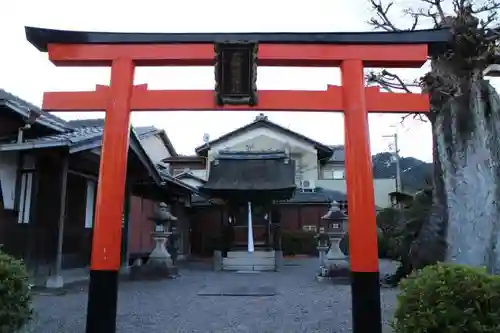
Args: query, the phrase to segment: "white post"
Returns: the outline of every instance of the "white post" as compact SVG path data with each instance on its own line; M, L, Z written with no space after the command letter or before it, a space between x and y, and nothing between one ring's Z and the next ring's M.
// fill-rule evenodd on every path
M252 207L251 202L248 202L248 252L250 253L254 252L254 247L253 232L252 213Z

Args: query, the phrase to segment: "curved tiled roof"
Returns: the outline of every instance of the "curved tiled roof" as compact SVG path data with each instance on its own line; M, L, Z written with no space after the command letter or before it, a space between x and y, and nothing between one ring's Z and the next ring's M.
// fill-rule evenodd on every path
M0 89L0 107L2 104L11 108L12 110L25 117L29 116L30 111L36 112L39 116L36 122L48 127L57 131L64 131L70 128L69 124L64 120L56 116L44 111L37 106L24 100L13 94L8 92L3 89Z

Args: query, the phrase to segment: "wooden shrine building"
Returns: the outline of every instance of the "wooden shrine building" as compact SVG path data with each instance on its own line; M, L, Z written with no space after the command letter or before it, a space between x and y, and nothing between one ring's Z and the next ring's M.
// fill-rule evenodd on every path
M277 257L281 257L281 246L278 210L273 209L273 204L278 201L287 200L293 196L296 188L295 181L295 164L284 151L220 151L217 157L210 164L208 182L199 188L201 192L211 197L213 201L225 206L227 219L224 223L218 245L223 254L222 269L229 270L276 270Z

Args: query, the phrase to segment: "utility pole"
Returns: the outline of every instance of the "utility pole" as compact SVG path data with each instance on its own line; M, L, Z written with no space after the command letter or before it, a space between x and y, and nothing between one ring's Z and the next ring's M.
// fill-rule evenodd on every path
M391 135L386 135L382 137L390 138L393 140L394 152L391 154L394 156L394 160L396 167L396 191L401 193L403 189L401 177L401 172L400 159L398 143L398 135L397 128L395 133Z

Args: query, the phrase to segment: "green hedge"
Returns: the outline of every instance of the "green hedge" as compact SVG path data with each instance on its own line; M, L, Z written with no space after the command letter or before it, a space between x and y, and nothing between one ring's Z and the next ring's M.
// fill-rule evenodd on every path
M301 231L282 231L282 249L284 255L317 255L317 242L315 238L316 233Z
M483 270L458 265L444 264L436 264L415 272L401 282L401 293L398 298L398 304L392 326L395 333L496 333L500 332L500 277L489 275Z
M31 296L30 287L28 281L28 275L25 266L22 261L16 259L11 256L4 253L0 250L0 333L12 333L17 332L23 328L32 318L31 301Z
M301 231L282 231L282 246L284 255L317 255L317 242L315 238L316 233ZM224 252L229 250L234 238L229 231L226 233L222 232L220 233L208 234L204 235L202 250L202 255L212 255L214 250L220 250Z

